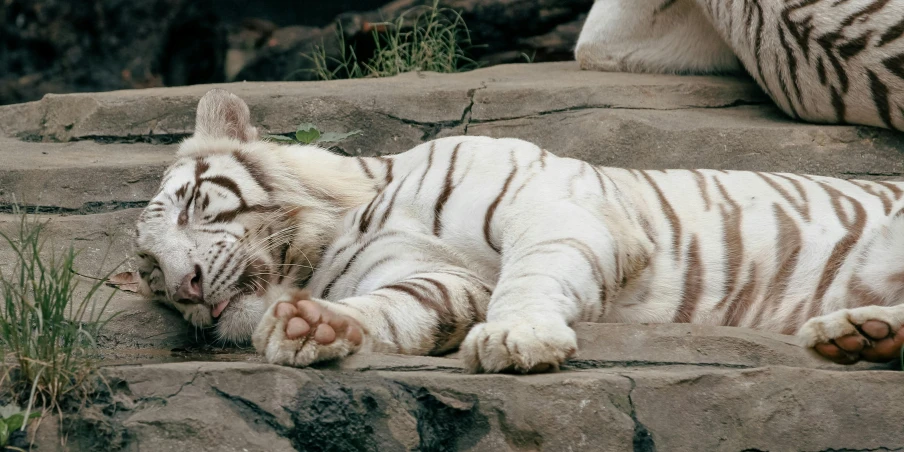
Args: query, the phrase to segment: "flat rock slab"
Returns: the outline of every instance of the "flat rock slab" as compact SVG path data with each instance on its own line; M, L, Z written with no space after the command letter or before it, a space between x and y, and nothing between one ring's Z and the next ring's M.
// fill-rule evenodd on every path
M103 371L110 387L95 404L68 421L70 450L115 450L303 451L508 450L591 451L892 450L904 446L904 415L893 401L904 397L904 373L873 370L842 371L775 365L744 367L672 363L638 364L645 357L619 345L596 344L614 354L625 353L638 360L610 366L565 370L550 374L525 376L464 374L453 359L388 355L360 355L340 364L305 370L248 362L192 362L112 367ZM605 325L585 326L580 331L596 330L597 339L613 339L617 336L638 340L662 339L681 330L644 326L609 328ZM36 437L41 450L59 450L55 422L45 422ZM676 354L694 350L694 340L673 344ZM704 335L715 337L723 333L714 328ZM731 332L723 336L735 340L740 336ZM754 341L775 341L765 336ZM721 351L737 350L731 344Z
M326 121L341 119L359 121L366 118L378 122L382 119L428 125L504 119L588 107L612 108L677 109L693 107L722 107L746 103L764 103L768 100L751 81L725 77L686 77L605 73L580 71L575 62L526 65L505 65L459 74L409 73L390 78L298 83L246 82L218 85L246 99L255 122L271 132L291 132L298 123L315 119ZM194 124L194 112L198 100L212 85L195 86L46 96L41 101L0 107L0 129L5 135L33 139L66 141L77 139L190 134ZM371 129L358 121L349 126Z
M156 192L164 170L174 159L175 147L144 144L115 144L103 145L88 141L54 144L34 144L6 138L0 138L0 207L15 204L33 206L44 206L43 211L57 213L87 214L145 205Z

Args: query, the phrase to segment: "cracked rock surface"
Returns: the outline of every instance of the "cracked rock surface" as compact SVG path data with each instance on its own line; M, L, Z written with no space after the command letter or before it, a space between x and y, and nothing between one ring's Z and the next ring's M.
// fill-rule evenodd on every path
M684 325L577 325L581 352L558 373L532 376L465 375L456 358L363 355L314 369L301 370L265 365L245 348L212 348L174 312L126 293L114 293L111 312L120 312L100 339L111 365L104 370L109 386L80 414L63 423L70 433L67 446L60 446L56 420L42 423L36 438L41 450L214 450L218 451L419 450L769 451L900 450L904 447L904 415L895 402L904 399L904 374L888 371L895 366L834 366L793 345L793 338L741 329ZM798 172L847 178L900 179L903 167L901 134L867 127L800 124L785 118L749 79L611 74L579 71L575 63L497 66L459 75L409 74L387 79L298 83L234 83L223 86L248 101L254 121L267 133L291 133L299 122L313 122L325 131L363 130L365 134L343 143L337 151L355 156L398 153L432 138L461 134L524 138L555 153L604 165L652 169L690 167ZM211 85L89 94L49 95L40 101L0 107L0 232L12 232L16 226L13 204L31 205L47 221L48 249L81 248L77 263L81 275L100 275L118 262L131 269L131 239L136 216L154 193L180 139L191 133L196 102ZM0 271L12 262L7 247L0 246Z
M577 357L558 373L527 376L465 374L456 358L366 354L307 370L261 364L257 358L235 356L228 362L186 362L108 367L103 373L110 386L87 409L63 423L70 432L67 448L58 446L56 424L45 421L35 435L41 450L372 451L439 450L708 451L893 450L904 445L904 416L894 401L904 397L904 374L877 365L848 368L828 364L791 345L786 337L727 327L580 324L577 328L582 349Z

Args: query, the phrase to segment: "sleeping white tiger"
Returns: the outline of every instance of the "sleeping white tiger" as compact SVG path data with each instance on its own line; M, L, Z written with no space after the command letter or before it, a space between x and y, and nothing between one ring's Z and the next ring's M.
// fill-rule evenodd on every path
M892 360L904 339L904 183L852 181L791 174L703 170L646 171L599 167L553 154L522 140L465 136L439 139L392 157L347 158L313 146L284 146L258 140L244 101L222 90L211 90L199 102L195 135L181 144L177 159L137 223L137 246L141 261L142 292L170 303L197 327L213 327L222 340L251 342L271 362L299 367L365 350L412 354L440 354L459 348L469 370L532 372L554 369L577 351L574 322L682 322L749 327L799 336L808 347L839 363Z
M794 118L821 123L854 123L904 130L904 12L904 0L595 0L576 47L576 57L582 68L609 71L698 74L735 72L745 68L783 111Z

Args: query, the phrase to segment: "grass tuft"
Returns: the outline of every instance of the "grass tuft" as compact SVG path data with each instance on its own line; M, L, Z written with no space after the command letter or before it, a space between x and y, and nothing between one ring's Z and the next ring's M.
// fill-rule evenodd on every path
M366 61L360 61L353 47L348 45L340 24L337 34L339 49L339 57L328 56L324 45L316 46L311 54L303 55L315 65L311 70L319 80L328 80L373 77L387 77L414 71L429 71L443 73L461 72L477 68L479 64L468 57L467 50L473 47L469 30L460 13L448 8L440 8L437 0L432 5L411 8L392 21L371 24L375 48L374 55Z
M100 319L113 295L100 299L98 291L109 274L93 283L82 297L77 297L76 292L80 282L73 266L77 253L71 246L59 256L56 252L44 253L45 240L41 235L45 225L22 214L16 233L10 236L0 232L0 242L11 247L15 259L10 268L0 272L0 347L4 357L4 371L0 382L12 398L26 406L24 416L27 420L33 410L54 410L61 413L61 403L74 399L83 401L94 388L99 359L95 339L110 318Z

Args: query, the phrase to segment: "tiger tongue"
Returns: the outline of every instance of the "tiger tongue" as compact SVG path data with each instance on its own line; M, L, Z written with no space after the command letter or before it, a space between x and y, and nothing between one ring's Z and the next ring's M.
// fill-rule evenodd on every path
M214 318L218 318L229 303L230 299L227 298L216 305L212 311L212 315Z

